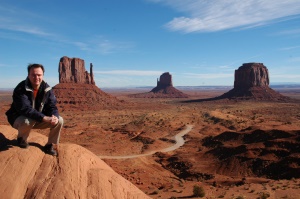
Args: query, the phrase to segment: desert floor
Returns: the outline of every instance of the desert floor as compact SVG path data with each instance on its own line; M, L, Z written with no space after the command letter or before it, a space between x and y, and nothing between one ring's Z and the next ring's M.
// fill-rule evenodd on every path
M192 97L185 99L151 99L129 98L128 94L150 91L146 89L128 89L124 90L110 89L102 90L124 102L122 106L103 109L95 111L89 110L61 109L60 114L64 117L65 123L61 136L61 143L76 143L90 150L100 157L118 173L130 181L152 198L193 198L193 186L203 187L206 195L202 198L267 198L300 198L300 175L293 177L293 171L285 173L281 168L287 168L299 173L300 161L299 141L300 131L300 88L282 89L279 92L299 101L285 102L233 101L223 100L219 101L199 100L219 96L227 90L208 89L180 90ZM11 104L11 91L0 91L0 124L9 125L4 114ZM184 137L185 143L176 150L166 152L162 150L175 144L175 135L186 129L188 127L193 127ZM275 169L269 172L261 165L257 166L258 159L261 162L275 165ZM47 135L47 131L40 129L40 133ZM272 147L266 147L266 143L272 144ZM291 163L282 164L291 159ZM140 154L147 154L144 156L134 156ZM274 171L278 168L278 176ZM286 147L288 142L290 147Z

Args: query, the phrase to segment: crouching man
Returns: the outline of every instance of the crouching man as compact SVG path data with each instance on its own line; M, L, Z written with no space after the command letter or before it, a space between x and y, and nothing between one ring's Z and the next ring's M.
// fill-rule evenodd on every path
M41 129L50 128L50 132L48 137L48 141L43 148L44 152L53 156L57 156L57 149L53 146L59 143L60 134L63 124L63 118L59 116L58 110L56 106L56 99L53 92L51 88L43 79L45 70L42 64L29 64L27 68L28 72L28 77L17 85L13 92L13 101L10 108L6 113L8 121L12 127L18 130L17 141L19 147L24 148L28 148L29 144L28 145L27 139L30 133L31 129Z

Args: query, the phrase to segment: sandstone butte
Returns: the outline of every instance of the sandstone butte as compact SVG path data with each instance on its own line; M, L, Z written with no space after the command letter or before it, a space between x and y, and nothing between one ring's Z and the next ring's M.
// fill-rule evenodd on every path
M186 94L180 91L173 86L172 77L172 75L168 72L166 72L162 74L158 80L157 78L157 86L153 88L150 92L134 94L129 95L129 97L144 98L186 98L190 97Z
M91 62L90 67L90 73L86 71L85 66L85 61L79 58L71 58L64 56L60 58L58 70L59 74L59 83L53 87L53 91L57 99L57 104L62 110L70 108L76 108L81 110L92 109L99 109L109 107L117 107L121 106L123 102L119 100L115 97L108 94L103 91L98 87L95 84L93 72L93 66Z
M123 199L145 199L149 197L131 183L115 172L103 161L91 152L81 146L74 144L60 144L58 148L59 156L55 157L46 154L40 149L47 142L47 137L36 132L32 132L29 138L30 147L26 149L22 149L18 147L15 138L16 130L6 125L0 125L0 160L0 198L7 199L40 198L53 198L57 199L64 198L70 199L83 198Z
M269 75L267 67L262 63L258 63L252 62L254 63L245 63L236 70L235 71L234 88L226 93L216 98L217 99L225 99L223 98L232 99L246 99L263 100L280 101L284 101L289 100L289 98L280 94L269 87Z

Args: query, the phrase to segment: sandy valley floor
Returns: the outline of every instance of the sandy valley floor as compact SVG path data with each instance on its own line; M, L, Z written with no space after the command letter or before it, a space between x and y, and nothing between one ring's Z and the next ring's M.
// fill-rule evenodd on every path
M183 91L192 97L188 99L150 99L130 98L126 95L138 92L142 90L103 90L124 102L122 106L108 108L100 110L78 110L62 108L61 113L65 120L65 124L61 137L61 143L69 142L79 144L90 150L101 157L105 156L104 161L120 174L153 198L193 198L193 186L203 187L205 191L205 198L263 198L267 196L271 198L300 198L300 101L288 102L226 101L208 101L196 102L191 100L211 98L226 92L222 90L189 90ZM4 113L8 109L11 102L11 92L3 90L0 94L0 123L8 125ZM165 148L175 145L175 136L189 126L193 128L184 136L185 144L174 151L162 152ZM300 89L288 90L283 89L279 91L287 96L300 100ZM135 157L140 154L149 154L145 156ZM40 133L47 134L45 130ZM134 156L128 159L128 155Z

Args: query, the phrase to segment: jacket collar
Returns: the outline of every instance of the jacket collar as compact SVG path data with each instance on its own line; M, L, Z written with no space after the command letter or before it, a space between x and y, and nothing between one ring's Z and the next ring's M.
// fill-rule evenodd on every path
M45 90L43 91L47 92L52 89L51 88L44 80L43 80L40 86L40 89ZM26 91L30 91L33 92L33 89L30 82L29 78L27 77L25 81L25 87Z

